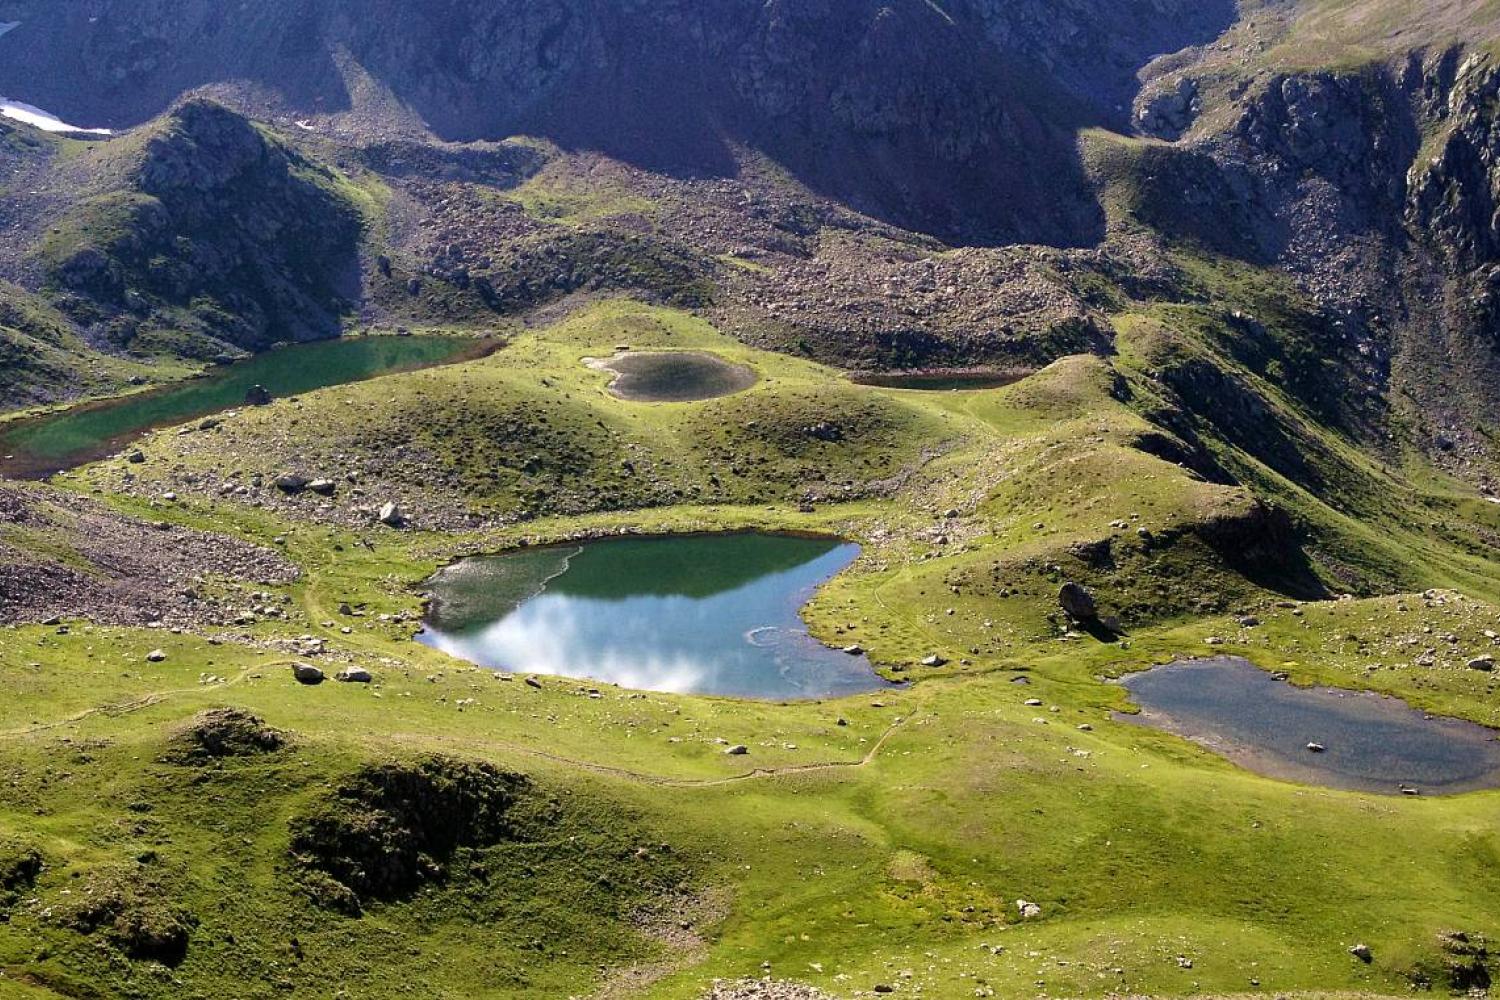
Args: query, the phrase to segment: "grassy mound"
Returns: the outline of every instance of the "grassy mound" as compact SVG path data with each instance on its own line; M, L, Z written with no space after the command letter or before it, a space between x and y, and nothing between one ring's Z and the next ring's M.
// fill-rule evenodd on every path
M195 763L224 758L248 757L275 752L285 746L286 738L280 731L268 726L256 715L239 709L225 708L201 712L176 738L167 759L188 763Z

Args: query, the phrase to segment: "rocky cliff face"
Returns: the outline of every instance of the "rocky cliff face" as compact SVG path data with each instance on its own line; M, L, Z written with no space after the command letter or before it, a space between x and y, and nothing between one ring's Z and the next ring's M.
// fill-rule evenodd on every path
M1466 61L1447 90L1446 101L1435 102L1431 109L1442 130L1423 159L1411 166L1406 216L1412 226L1456 269L1470 270L1500 261L1500 109L1500 70L1479 57ZM1442 85L1442 81L1425 74L1422 82Z
M1355 71L1268 74L1247 84L1216 130L1194 130L1170 149L1152 175L1149 221L1162 230L1191 238L1221 252L1285 270L1323 307L1337 334L1330 348L1357 376L1350 393L1374 400L1390 395L1412 407L1434 449L1473 456L1482 450L1480 425L1500 416L1490 387L1500 365L1500 138L1494 106L1500 91L1500 71L1489 60L1446 49ZM1137 117L1166 134L1191 122L1163 121L1157 97L1147 95L1137 104ZM1212 210L1196 210L1185 192L1211 192ZM1205 212L1217 223L1200 225Z
M732 172L734 143L771 153L812 187L898 224L965 241L1095 242L1103 222L1077 160L1072 134L1081 123L1125 121L1139 68L1156 54L1211 39L1233 19L1229 0L1070 0L1066 3L898 0L548 0L543 2L456 0L418 4L363 0L230 6L206 0L127 0L102 10L77 0L9 0L0 11L21 24L0 43L0 92L25 93L56 111L107 124L133 124L158 113L184 90L222 84L240 101L302 115L329 114L368 132L371 118L358 113L376 91L385 101L381 127L395 127L394 107L448 139L496 138L529 132L661 170Z
M179 108L147 138L119 187L83 202L58 223L43 253L65 308L84 324L104 325L123 347L154 327L201 334L202 352L216 353L215 341L255 350L281 340L306 340L337 335L340 316L352 297L361 220L338 190L332 175L267 137L242 117L207 101L192 101Z

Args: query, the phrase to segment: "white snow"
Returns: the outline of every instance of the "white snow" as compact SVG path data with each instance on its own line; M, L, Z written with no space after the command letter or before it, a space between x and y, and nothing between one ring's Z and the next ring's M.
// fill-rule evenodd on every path
M18 22L0 22L0 37L2 37L10 31L20 26L22 22L16 21Z
M113 135L110 129L84 128L72 125L43 110L28 104L0 97L0 115L32 126L44 131L58 133L76 133L98 135Z

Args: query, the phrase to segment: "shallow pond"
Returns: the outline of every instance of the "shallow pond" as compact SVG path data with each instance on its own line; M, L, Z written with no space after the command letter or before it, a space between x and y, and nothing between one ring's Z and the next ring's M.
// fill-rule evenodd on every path
M971 370L943 370L900 372L878 372L856 373L850 377L856 384L884 388L935 391L958 391L992 389L1013 384L1029 376L1030 372L975 369Z
M1462 720L1430 717L1395 698L1330 688L1298 688L1238 657L1220 657L1175 663L1128 676L1121 680L1143 712L1118 718L1184 736L1259 774L1302 783L1390 794L1408 789L1423 793L1454 793L1500 786L1500 732Z
M808 635L798 612L817 586L853 562L859 547L837 541L759 534L616 539L467 559L445 569L430 582L434 603L421 642L491 669L586 678L640 689L776 700L834 697L888 687L864 657L823 646Z
M748 366L733 364L711 354L701 352L669 351L658 352L625 353L606 360L593 362L594 366L616 373L608 389L618 398L638 402L683 402L704 400L733 394L749 388L757 381L756 373Z
M330 340L277 349L213 371L210 375L154 390L83 404L63 411L0 426L0 473L16 478L40 478L109 455L152 428L171 425L244 405L247 391L259 384L276 396L287 396L403 370L419 368L475 356L494 349L498 342L439 336L392 337L382 336Z

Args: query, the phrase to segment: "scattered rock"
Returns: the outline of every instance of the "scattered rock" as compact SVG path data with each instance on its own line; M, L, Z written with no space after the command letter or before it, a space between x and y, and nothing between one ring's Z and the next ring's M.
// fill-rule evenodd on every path
M167 654L162 649L154 649L146 654L146 661L156 663L164 662L167 658Z
M793 981L764 979L714 980L709 991L701 995L700 1000L835 1000L832 996L810 985Z
M273 400L272 393L265 387L258 384L248 388L244 398L245 405L256 406L262 406L269 405Z
M308 483L306 487L309 491L322 496L331 496L335 493L336 485L332 480L324 478L317 478Z
M745 745L741 744L738 744L727 747L723 752L727 755L745 755L749 753L749 748Z
M334 676L337 681L349 683L369 683L373 682L373 676L368 670L358 667L349 667L341 670Z
M378 518L379 522L391 527L401 527L406 521L404 513L398 504L391 502L387 502L379 509Z
M1042 916L1042 909L1038 904L1022 899L1017 899L1015 905L1022 919L1027 920L1039 918Z
M1472 670L1487 672L1493 671L1495 667L1495 659L1492 655L1486 654L1474 657L1467 661L1467 667Z
M1326 746L1320 743L1314 742L1310 742L1305 745L1307 750L1314 753L1322 753L1326 751Z
M296 494L305 490L310 482L308 478L298 474L285 474L275 479L274 486L283 492L289 494Z
M923 666L936 668L944 666L948 661L943 657L937 654L931 654L923 659L921 663Z
M1368 945L1362 943L1358 943L1348 949L1350 954L1362 962L1368 964L1372 962L1373 956L1372 952Z

